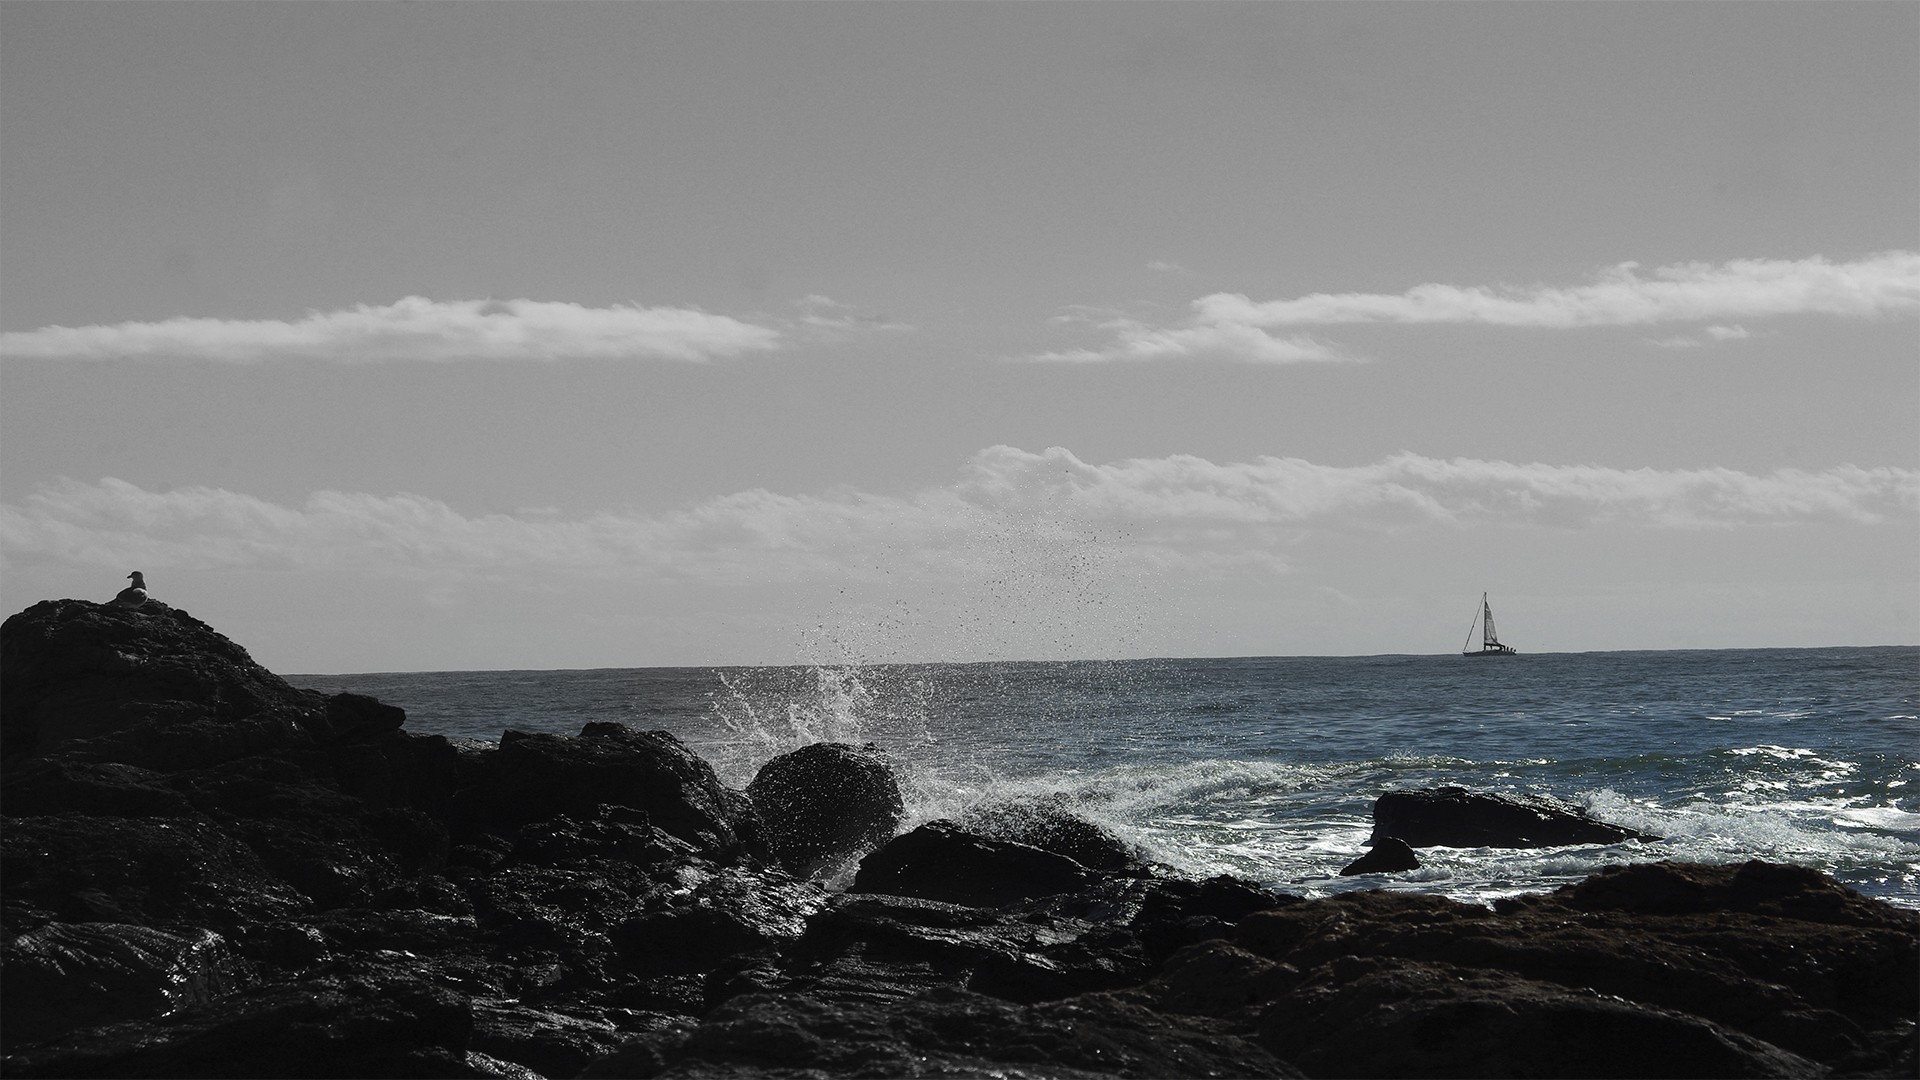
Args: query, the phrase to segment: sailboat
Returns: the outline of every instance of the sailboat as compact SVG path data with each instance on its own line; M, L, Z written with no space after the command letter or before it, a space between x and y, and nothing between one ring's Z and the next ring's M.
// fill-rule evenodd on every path
M1463 655L1472 657L1517 655L1517 650L1512 647L1501 644L1497 636L1493 617L1486 593L1483 593L1482 604L1469 629L1469 634L1463 649ZM1477 650L1471 649L1474 625L1479 625L1482 629L1482 647Z

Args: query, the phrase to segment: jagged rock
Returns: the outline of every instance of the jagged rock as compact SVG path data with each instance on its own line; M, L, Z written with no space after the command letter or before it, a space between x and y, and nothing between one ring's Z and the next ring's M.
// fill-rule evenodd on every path
M1074 814L1063 796L990 803L970 808L958 821L962 827L986 837L1026 844L1070 858L1089 869L1114 872L1144 870L1143 861L1137 852L1111 831Z
M1758 864L1742 867L1653 864L1617 869L1547 895L1503 901L1496 910L1418 894L1359 892L1252 913L1232 931L1240 948L1305 973L1299 985L1270 1000L1275 1018L1261 1021L1270 1048L1312 1072L1386 1075L1429 1060L1434 1070L1502 1075L1799 1075L1811 1067L1801 1058L1863 1074L1897 1073L1911 1048L1912 1018L1920 1007L1920 915L1870 901L1813 872ZM1404 1008L1406 1016L1430 1015L1450 1039L1423 1052L1361 1036ZM1598 997L1629 1007L1592 1012L1591 1024L1623 1033L1614 1049L1558 1034ZM1344 1028L1375 1057L1336 1055L1337 1042L1299 1043L1319 1023ZM1462 1062L1512 1039L1514 1048L1469 1066ZM1583 1047L1580 1054L1556 1056L1539 1039ZM1422 966L1426 974L1396 980L1393 971Z
M645 811L655 826L718 857L733 857L759 848L757 821L745 795L722 786L710 765L692 753L678 738L665 731L641 731L619 724L594 722L573 737L508 730L486 760L483 775L455 799L457 808L479 825L496 829L511 828L563 814L592 819L602 805L626 806Z
M791 983L826 1001L893 1001L938 986L964 988L1015 1002L1031 1002L1133 985L1149 975L1153 964L1131 928L1028 909L992 909L881 894L845 894L835 897L811 923L792 955L805 961L804 972Z
M1628 840L1658 840L1635 830L1598 821L1579 808L1552 798L1469 792L1452 786L1431 789L1389 792L1380 796L1374 805L1372 841L1393 836L1411 847L1500 847L1523 848L1587 844L1613 844Z
M110 762L80 762L51 759L33 759L8 775L0 793L0 806L8 816L32 816L63 813L127 817L162 817L191 816L194 811L187 797L167 784L164 774L133 765Z
M97 744L87 757L166 770L311 742L305 727L322 712L323 695L296 689L252 660L244 649L179 609L148 611L71 599L38 603L0 623L0 665L6 672L6 693L0 701L0 756L11 762L80 741Z
M531 1007L505 999L473 1001L474 1026L471 1041L473 1049L503 1061L519 1064L545 1077L575 1077L589 1064L608 1055L632 1037L601 1016L581 1015Z
M803 878L830 874L849 860L858 858L894 835L905 807L891 768L875 752L842 743L814 743L772 759L760 769L746 791L759 817L764 839L775 857L791 872Z
M644 976L708 973L739 957L790 945L803 935L809 918L828 903L827 894L816 885L796 882L783 874L736 867L717 867L686 887L648 897L640 915L614 928L610 935L629 970Z
M184 935L117 922L52 923L12 939L0 953L0 1007L7 1020L0 1034L8 1045L29 1045L62 1036L78 1028L161 1015L189 1005L203 1003L246 982L245 970L219 935L203 930Z
M741 996L721 1006L689 1033L670 1033L654 1046L634 1047L583 1072L586 1077L638 1074L606 1067L618 1063L659 1076L683 1078L763 1076L998 1077L1073 1080L1130 1076L1295 1077L1300 1073L1208 1020L1157 1014L1125 999L1101 995L1022 1006L961 990L937 989L880 1007L849 1006L798 994Z
M150 926L187 925L228 933L308 911L311 902L269 872L253 849L205 818L112 818L62 814L10 819L0 834L0 877L9 906L8 929L16 932L32 928L16 924L14 914L42 913L40 920L124 922Z
M400 730L404 724L406 714L402 708L381 702L370 696L354 693L344 692L335 694L326 700L325 715L329 738L338 741L350 741Z
M1098 875L1066 857L1028 845L980 837L944 820L930 822L896 838L862 860L851 891L884 893L979 906L998 906L1047 895L1080 891L1098 880Z
M375 1077L500 1075L482 1062L468 1061L473 1018L470 1002L459 994L416 978L319 978L266 986L156 1019L94 1029L8 1055L4 1070L9 1077L78 1076L169 1077Z
M1369 873L1383 873L1400 872L1419 868L1420 864L1416 855L1410 846L1396 837L1384 836L1373 841L1372 850L1349 864L1339 872L1343 877Z
M1264 1045L1313 1076L1676 1077L1815 1077L1825 1074L1819 1066L1764 1041L1694 1017L1584 991L1442 964L1351 958L1316 973L1261 1014L1255 1026Z

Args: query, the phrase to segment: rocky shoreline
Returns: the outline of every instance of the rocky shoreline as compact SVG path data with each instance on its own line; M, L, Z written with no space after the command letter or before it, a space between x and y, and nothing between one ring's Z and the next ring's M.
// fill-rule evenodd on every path
M1309 901L1229 878L1177 878L1056 805L1007 805L898 833L901 799L885 761L864 748L821 743L769 763L746 791L729 789L670 733L591 723L576 737L506 731L496 745L409 734L401 710L364 696L296 690L202 622L155 602L134 610L69 600L38 603L0 625L0 1070L10 1076L216 1076L783 1077L1914 1076L1920 991L1920 915L1869 899L1803 867L1640 863L1488 908L1402 892L1362 891ZM1389 871L1428 844L1604 843L1573 808L1500 805L1455 788L1386 798L1376 812L1375 866ZM850 889L831 892L819 879L857 866Z

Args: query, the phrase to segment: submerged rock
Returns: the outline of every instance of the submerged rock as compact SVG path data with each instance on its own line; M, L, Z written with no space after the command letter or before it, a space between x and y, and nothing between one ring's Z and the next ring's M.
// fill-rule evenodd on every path
M1396 837L1386 836L1374 840L1371 851L1350 863L1340 871L1341 876L1350 876L1368 873L1382 873L1401 872L1416 869L1420 866L1417 856L1409 845Z
M893 771L875 752L842 743L814 743L773 759L760 769L746 790L761 823L762 835L776 859L791 872L804 878L830 873L844 863L860 857L894 835L905 808Z
M1552 798L1471 792L1459 787L1450 786L1430 789L1388 792L1375 800L1372 840L1393 837L1414 848L1435 846L1528 848L1585 844L1611 844L1631 840L1654 841L1660 838L1594 819L1584 810Z

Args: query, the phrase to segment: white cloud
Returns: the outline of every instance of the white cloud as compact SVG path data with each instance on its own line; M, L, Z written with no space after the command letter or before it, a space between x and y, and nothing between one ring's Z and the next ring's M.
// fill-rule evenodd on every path
M834 332L871 331L906 331L914 329L911 325L894 321L883 315L860 312L853 306L819 294L810 294L795 303L800 310L798 324L812 329Z
M1649 343L1661 348L1678 349L1699 348L1720 342L1746 340L1755 337L1755 333L1741 325L1715 325L1706 326L1700 336L1680 335L1656 339L1648 339Z
M1865 318L1920 312L1920 253L1893 251L1839 264L1818 256L1799 260L1733 260L1722 264L1690 263L1661 267L1643 274L1636 263L1623 263L1600 272L1585 285L1510 287L1422 284L1402 293L1319 293L1293 299L1256 302L1243 294L1217 293L1194 300L1184 321L1163 327L1119 316L1095 324L1109 335L1104 344L1029 355L1023 359L1046 362L1156 361L1214 355L1262 364L1352 359L1336 345L1298 334L1283 336L1274 332L1306 327L1370 323L1463 324L1554 329L1709 321L1702 334L1650 339L1663 348L1688 348L1751 337L1753 332L1729 320L1801 315Z
M1205 323L1169 328L1156 328L1132 319L1116 318L1098 324L1112 333L1113 340L1105 346L1028 354L1015 359L1041 363L1074 363L1147 362L1215 357L1261 364L1282 364L1353 359L1306 335L1279 337L1255 326L1231 323ZM1068 315L1061 321L1079 321Z
M1409 323L1470 323L1522 327L1567 328L1815 314L1843 317L1870 317L1920 311L1920 253L1895 250L1852 262L1834 263L1820 257L1795 260L1733 260L1722 264L1688 263L1658 268L1643 276L1636 263L1623 263L1601 272L1588 284L1571 287L1465 287L1426 283L1400 294L1315 294L1295 299L1257 303L1240 294L1213 294L1193 302L1197 322L1273 327L1382 322Z
M191 318L71 328L58 326L0 335L0 355L18 358L81 360L192 358L241 363L307 358L345 362L406 361L632 359L698 361L778 348L781 336L773 329L694 309L616 305L599 309L572 303L526 300L441 302L411 296L392 304L313 313L294 321Z
M564 515L545 510L471 515L426 497L322 491L293 506L216 488L195 487L156 492L114 479L44 485L16 504L0 504L0 549L9 561L106 567L363 571L409 575L570 574L726 585L910 577L930 581L989 578L1003 572L1013 549L1053 551L1065 566L1097 539L1105 559L1128 559L1135 568L1210 574L1235 566L1267 572L1284 565L1289 546L1310 533L1472 525L1686 529L1813 523L1865 525L1920 516L1920 470L1846 467L1753 474L1726 469L1631 470L1399 455L1367 466L1333 466L1274 456L1227 464L1185 455L1090 464L1059 447L1036 453L999 445L977 453L954 482L899 497L847 491L812 496L743 491L675 512Z

